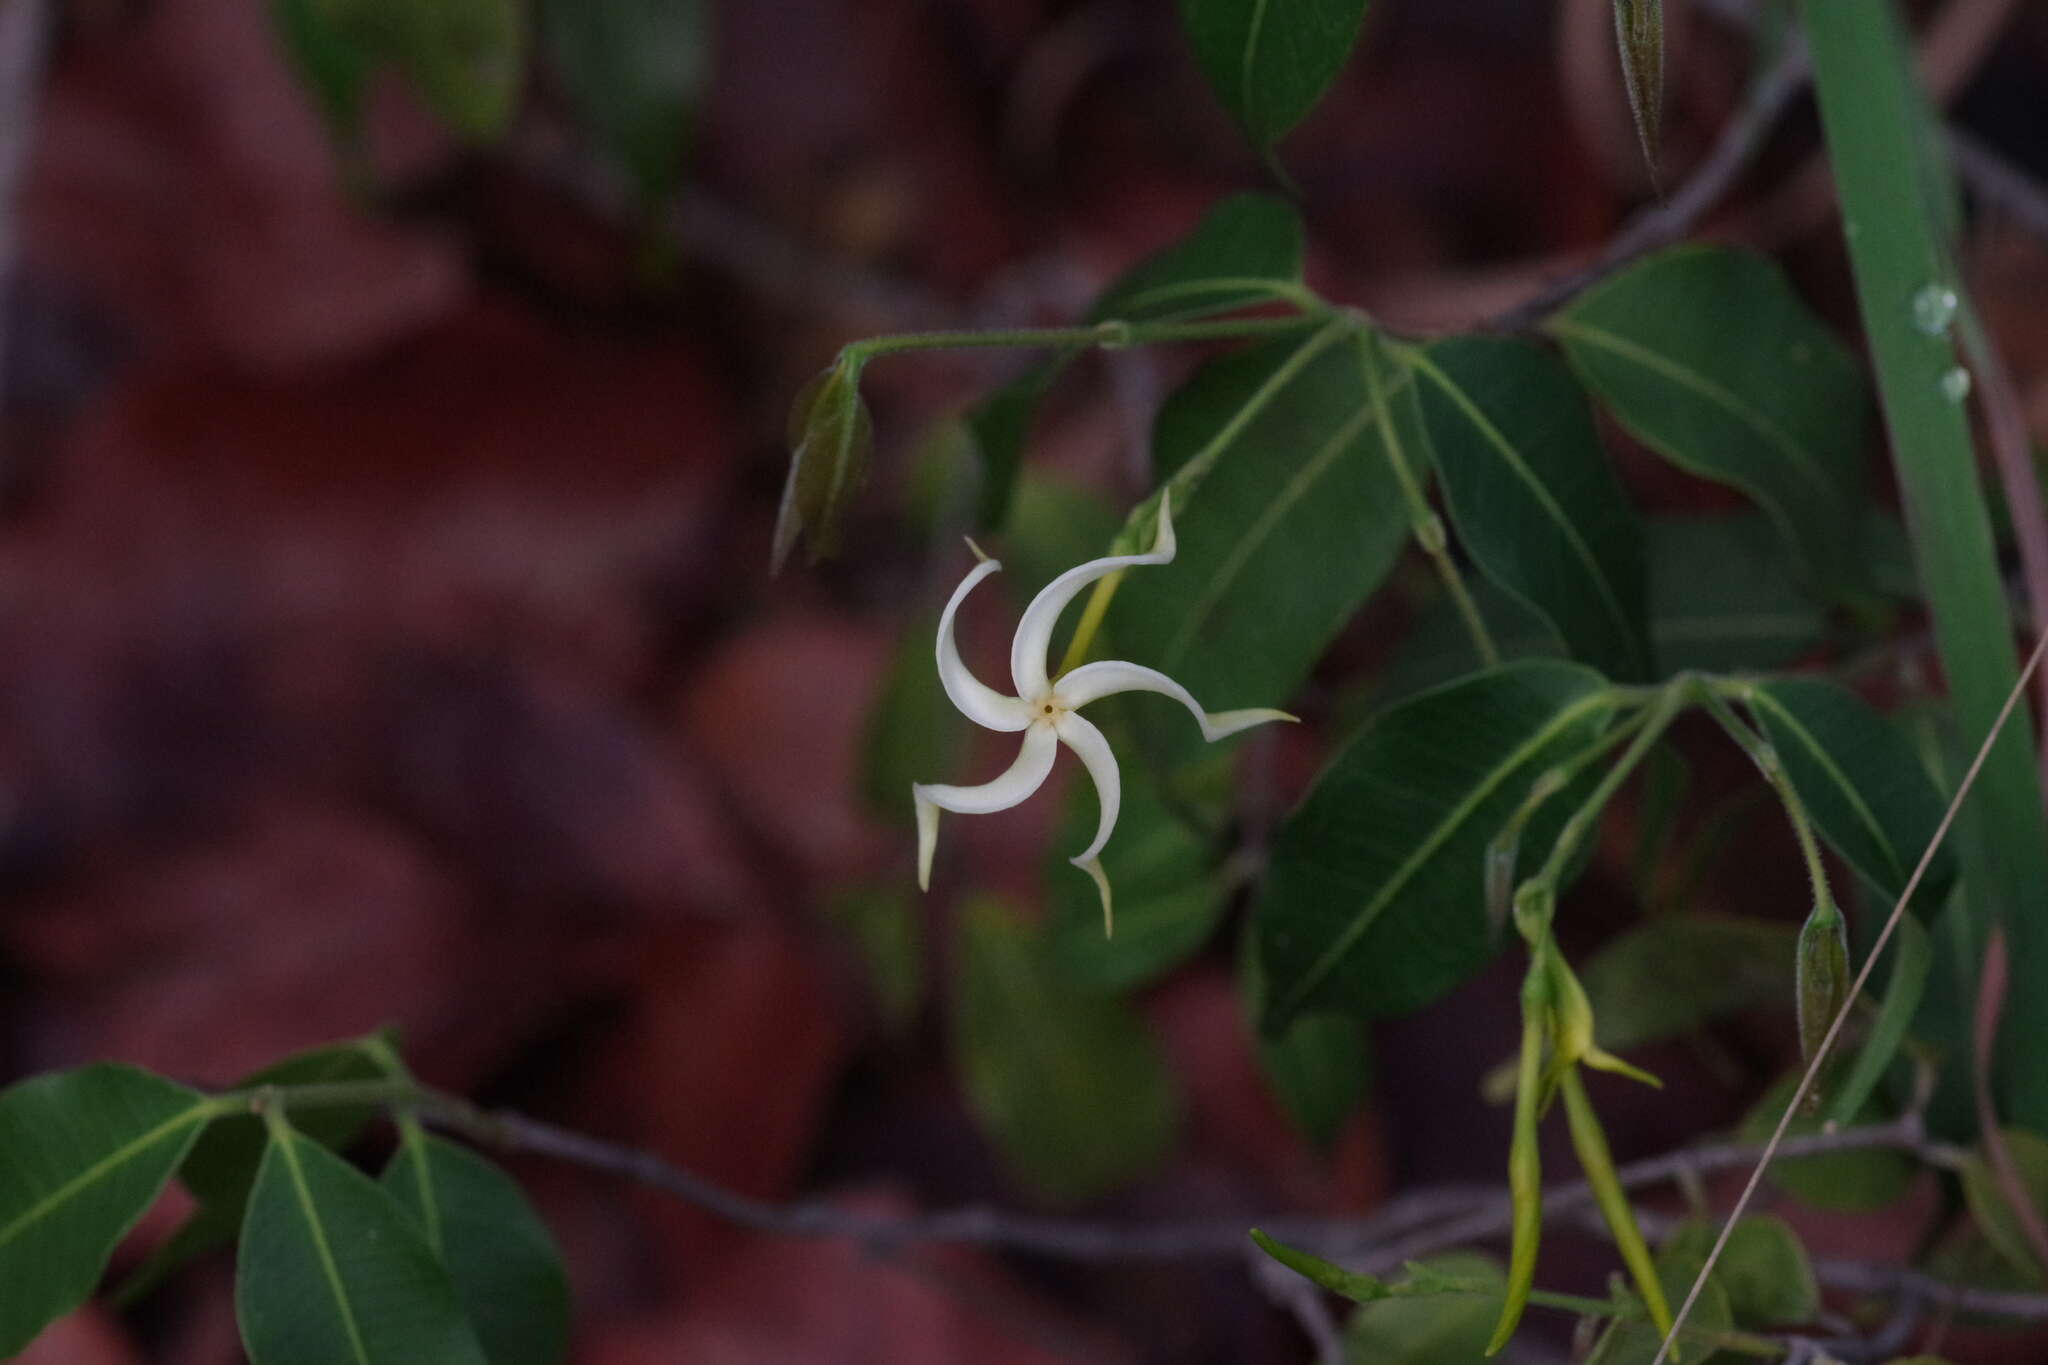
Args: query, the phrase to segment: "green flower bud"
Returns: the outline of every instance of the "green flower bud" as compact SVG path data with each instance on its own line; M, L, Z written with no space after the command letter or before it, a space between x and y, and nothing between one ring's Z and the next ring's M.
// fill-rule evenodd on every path
M779 571L800 535L807 539L812 563L836 552L840 525L847 508L864 481L873 447L872 421L859 392L860 364L843 360L820 375L799 394L792 407L788 432L793 453L772 542L771 571Z
M1797 943L1796 1000L1801 1059L1811 1062L1847 997L1851 980L1845 918L1830 897L1817 904L1802 927Z

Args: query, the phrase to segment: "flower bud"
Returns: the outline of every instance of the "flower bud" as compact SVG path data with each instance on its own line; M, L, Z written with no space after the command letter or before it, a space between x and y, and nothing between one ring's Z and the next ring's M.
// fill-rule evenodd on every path
M1823 898L1814 908L1800 932L1797 945L1796 999L1801 1059L1811 1062L1847 997L1851 981L1845 919L1831 898Z
M836 552L840 525L850 501L863 484L873 447L872 421L859 392L859 364L843 360L809 383L793 403L789 425L792 458L773 536L771 571L781 569L800 534L807 540L812 563Z

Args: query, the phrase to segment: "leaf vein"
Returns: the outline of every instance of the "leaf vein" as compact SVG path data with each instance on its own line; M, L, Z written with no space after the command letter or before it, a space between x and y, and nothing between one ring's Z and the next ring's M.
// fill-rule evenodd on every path
M1280 1011L1283 1015L1299 1007L1375 922L1393 900L1484 801L1562 733L1594 711L1613 705L1610 692L1602 690L1590 693L1558 711L1527 740L1484 774L1463 799L1454 805L1381 886L1379 890L1287 994Z
M1639 653L1640 648L1631 619L1607 573L1573 522L1503 433L1455 382L1424 354L1416 353L1411 362L1435 381L1529 490L1541 508L1552 519L1595 586L1598 596L1633 653Z
M1840 501L1838 491L1815 464L1813 454L1775 422L1740 399L1736 394L1694 369L1607 330L1580 321L1560 318L1552 321L1551 328L1560 335L1600 346L1655 372L1721 406L1784 454L1803 480L1831 504Z
M274 1140L284 1161L323 1271L340 1313L353 1355L360 1365L370 1365L370 1359L345 1285L342 1280L332 1248L312 1197L294 1144L298 1140L289 1128L280 1128Z
M211 1116L212 1109L204 1103L197 1103L192 1107L110 1153L47 1195L0 1231L0 1247L4 1247L29 1227L54 1212L111 1172L177 1131L180 1127Z

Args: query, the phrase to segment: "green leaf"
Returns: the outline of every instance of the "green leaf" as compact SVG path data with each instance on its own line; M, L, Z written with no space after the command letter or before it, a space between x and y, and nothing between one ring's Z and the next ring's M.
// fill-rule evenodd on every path
M1645 756L1642 771L1636 829L1632 842L1630 882L1639 903L1652 913L1658 913L1661 874L1676 844L1678 820L1694 778L1692 765L1673 748L1659 744Z
M1908 915L1900 917L1891 954L1891 969L1877 1017L1851 1070L1826 1098L1828 1117L1843 1124L1866 1109L1903 1045L1922 1000L1933 963L1933 950L1927 933L1916 916Z
M178 1178L199 1205L177 1230L121 1285L116 1301L129 1304L195 1257L232 1241L242 1223L246 1202L267 1141L263 1119L251 1113L231 1113L210 1122L178 1168ZM241 1078L234 1090L377 1079L387 1075L373 1047L376 1037L320 1046L294 1055ZM327 1106L303 1110L291 1116L296 1126L314 1140L338 1149L351 1143L378 1112L375 1105Z
M286 54L299 80L307 87L338 145L352 151L360 139L363 98L374 57L359 41L336 26L319 0L271 0L270 12Z
M1871 1211L1887 1207L1905 1195L1917 1170L1911 1158L1900 1152L1870 1149L1773 1161L1769 1174L1772 1181L1798 1198L1818 1208L1850 1212ZM1763 1143L1770 1137L1797 1085L1797 1076L1789 1074L1771 1088L1741 1121L1737 1134L1744 1143ZM1821 1130L1824 1120L1817 1115L1795 1114L1787 1129L1788 1136L1806 1136ZM1868 1108L1852 1116L1856 1123L1874 1121L1881 1116Z
M1498 937L1485 912L1484 865L1486 848L1541 774L1598 737L1616 703L1604 679L1585 667L1549 661L1526 661L1446 685L1387 709L1329 762L1305 800L1279 832L1255 922L1271 996L1265 1025L1272 1030L1311 1008L1369 1016L1411 1011L1438 997L1485 963ZM1564 817L1552 801L1526 831L1524 849L1545 848Z
M1024 454L1038 406L1073 357L1072 352L1028 370L971 408L965 420L965 428L979 465L980 478L975 521L982 529L994 529L1005 524L1024 464Z
M1535 344L1502 338L1451 338L1406 355L1416 375L1423 412L1449 511L1460 542L1489 578L1550 620L1573 655L1619 678L1635 680L1650 676L1643 531L1602 450L1583 394L1565 367Z
M541 37L551 70L583 122L614 161L627 171L644 203L652 207L673 190L681 174L694 114L709 81L711 8L707 0L541 0Z
M1301 291L1304 247L1300 218L1286 201L1270 195L1247 193L1227 197L1208 211L1189 236L1139 263L1120 277L1097 300L1089 313L1090 321L1116 320L1151 322L1195 319L1225 313Z
M1616 33L1631 110L1642 149L1653 177L1658 167L1664 84L1664 29L1661 0L1614 0Z
M1764 1328L1798 1325L1812 1321L1820 1309L1819 1289L1807 1251L1792 1228L1782 1220L1771 1216L1749 1216L1737 1222L1716 1265L1715 1277L1726 1291L1735 1322L1745 1327ZM1718 1221L1694 1218L1679 1226L1660 1252L1660 1257L1685 1258L1703 1264L1721 1230Z
M1003 571L996 579L1014 612L1021 613L1030 600L1052 580L1079 563L1099 556L1128 523L1122 511L1100 492L1054 476L1027 471L1019 482L1002 548ZM1070 611L1054 631L1049 654L1054 661L1063 658L1079 613ZM1112 715L1123 716L1122 696L1097 703L1089 714L1100 725Z
M1504 1279L1500 1266L1492 1257L1470 1252L1449 1252L1412 1267L1430 1277L1497 1287L1483 1292L1400 1295L1358 1308L1347 1326L1345 1336L1347 1360L1354 1365L1480 1365L1502 1306Z
M1180 13L1199 65L1221 101L1258 149L1265 153L1312 110L1347 61L1368 6L1368 0L1180 0Z
M276 1123L249 1199L237 1262L236 1305L241 1334L252 1365L408 1365L427 1360L442 1365L487 1365L449 1276L412 1219L385 1191L346 1162L285 1124Z
M1275 1037L1257 1031L1265 1009L1266 988L1254 938L1247 934L1240 957L1240 980L1247 1025L1254 1031L1261 1070L1290 1118L1318 1150L1328 1152L1365 1096L1371 1083L1372 1056L1365 1030L1355 1020L1335 1015L1311 1015L1296 1019Z
M397 64L428 106L456 131L472 139L493 140L503 133L512 118L525 74L528 34L524 5L513 0L330 0L323 11L364 48Z
M1839 341L1806 308L1774 265L1760 258L1722 247L1686 246L1659 253L1583 294L1548 324L1587 383L1633 436L1694 475L1739 488L1769 512L1816 586L1833 597L1864 580L1855 559L1868 403L1857 368Z
M907 883L892 885L856 885L836 891L828 901L829 916L850 934L866 968L866 979L882 1023L889 1032L900 1035L909 1029L923 1004L926 991L921 898L912 894L914 888Z
M380 1178L382 1186L413 1216L448 1273L490 1365L556 1365L568 1355L571 1310L567 1277L551 1234L510 1177L477 1153L426 1133L416 1124L407 1124L403 1142Z
M157 1197L215 1109L207 1099L188 1088L131 1067L103 1064L23 1080L0 1093L0 1266L0 1357L13 1357L55 1319L75 1309L90 1295L116 1246Z
M1053 476L1028 471L1019 482L1001 556L1005 567L998 580L1018 612L1037 592L1076 563L1098 556L1123 524L1121 514L1099 491ZM1065 641L1056 635L1053 653L1057 655Z
M1105 627L1119 655L1174 675L1209 709L1283 705L1333 638L1384 578L1407 539L1410 526L1368 402L1356 338L1323 330L1308 338L1275 341L1211 362L1165 404L1154 431L1155 465L1172 486L1179 553L1173 565L1131 572L1118 590ZM1163 700L1149 712L1172 726L1167 738L1186 744L1194 729Z
M921 612L912 617L898 642L878 698L868 716L860 752L860 791L870 809L883 819L908 827L915 818L909 789L914 782L939 780L957 769L969 725L945 696L934 659L937 613Z
M1169 1150L1178 1128L1178 1103L1169 1074L1142 1023L1121 1000L1075 993L1061 983L1046 960L1042 937L1002 904L985 898L968 904L959 922L959 973L954 1000L953 1061L964 1095L1004 1163L1018 1180L1049 1201L1070 1205L1098 1198L1151 1171Z
M1763 515L1739 514L1734 516L1655 518L1646 521L1649 633L1659 672L1666 676L1687 670L1717 673L1762 672L1785 666L1817 647L1825 638L1826 614L1818 602L1797 585L1777 535ZM1404 638L1379 694L1388 701L1479 669L1481 661L1453 604L1446 598L1432 603ZM1475 579L1468 586L1504 660L1565 655L1555 630L1545 618L1487 580Z
M1715 517L1654 519L1647 525L1650 630L1660 670L1667 675L1686 670L1720 673L1760 671L1783 667L1814 648L1824 637L1826 618L1822 606L1798 586L1768 520L1758 514Z
M788 437L793 453L773 535L770 572L779 571L800 535L807 541L812 564L837 552L841 523L852 500L864 483L873 448L873 423L859 391L860 365L843 361L822 373L801 391L791 408Z
M1579 973L1597 1020L1599 1043L1609 1050L1620 1051L1692 1032L1715 1018L1763 1003L1782 1003L1793 995L1792 963L1797 931L1780 922L1710 913L1663 914L1625 930L1600 950Z
M1980 1151L1973 1151L1966 1159L1961 1173L1964 1196L1974 1222L1998 1253L2031 1284L2038 1285L2048 1277L1990 1160ZM2008 1128L2001 1131L2014 1168L2038 1212L2048 1215L2048 1139L2027 1130Z
M1361 1304L1373 1303L1388 1298L1392 1291L1386 1283L1372 1276L1349 1271L1321 1258L1289 1246L1254 1228L1249 1233L1255 1244L1275 1261L1308 1279L1319 1287Z
M1955 725L1969 747L1990 734L2018 675L2010 606L1984 499L1948 313L1968 317L1946 236L1951 224L1943 173L1935 164L1930 104L1916 85L1910 38L1894 0L1801 0L1818 98L1863 320L1875 367L1903 504L1933 621ZM1943 937L1961 971L1976 972L1991 923L2008 925L2014 976L1998 1062L1999 1082L2016 1122L2048 1128L2048 1067L2041 1067L2037 1039L2048 1035L2048 922L2038 911L2037 889L2048 884L2048 859L2033 724L2022 706L1998 736L1962 818L1959 841L1970 887L1965 918ZM1934 1041L1961 1057L1970 1045L1968 1010L1945 1011L1934 1020Z
M1090 784L1076 784L1067 799L1061 827L1047 850L1046 889L1051 908L1046 947L1050 964L1066 985L1087 992L1122 992L1145 984L1186 961L1211 937L1227 905L1227 892L1214 867L1213 841L1191 822L1197 816L1213 816L1216 803L1209 792L1190 790L1197 783L1178 779L1169 794L1145 763L1125 763L1122 772L1122 805L1115 836L1100 856L1103 867L1116 891L1115 935L1104 937L1100 897L1090 879L1074 877L1067 858L1091 839L1097 823L1096 799ZM1218 754L1189 776L1209 788L1222 788L1230 770L1227 755Z
M1484 663L1456 606L1446 594L1437 598L1405 634L1383 678L1353 694L1338 710L1338 717L1363 722L1375 705L1385 705L1483 669ZM1467 586L1504 662L1533 658L1563 658L1565 652L1549 622L1486 579L1474 577Z
M1945 806L1908 738L1897 728L1844 687L1814 679L1783 678L1759 683L1745 699L1821 835L1886 902L1896 902L1939 824ZM1924 919L1939 909L1956 875L1953 859L1946 849L1938 851L1914 902Z
M383 63L397 66L428 107L457 132L474 140L495 140L509 125L524 78L528 38L524 6L511 0L272 0L271 13L287 54L342 147L353 156L359 151L364 97L370 75Z

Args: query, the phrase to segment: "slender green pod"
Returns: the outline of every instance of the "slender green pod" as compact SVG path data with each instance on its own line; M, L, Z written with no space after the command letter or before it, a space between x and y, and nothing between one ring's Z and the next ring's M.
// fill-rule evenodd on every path
M1565 1070L1559 1081L1572 1142L1600 1210L1614 1237L1621 1255L1661 1336L1671 1336L1673 1317L1650 1254L1623 1189L1601 1124L1591 1105L1576 1066Z
M1509 1182L1513 1214L1510 1259L1502 1312L1485 1354L1495 1355L1512 1339L1531 1294L1542 1227L1542 1195L1538 1127L1545 1035L1550 1003L1550 983L1539 953L1532 961L1522 990L1523 1034L1518 1063L1514 1122L1509 1164Z

